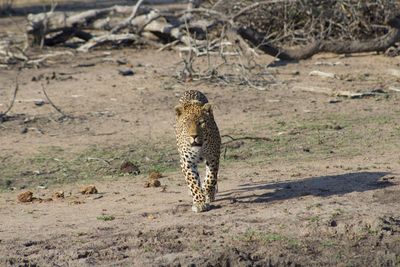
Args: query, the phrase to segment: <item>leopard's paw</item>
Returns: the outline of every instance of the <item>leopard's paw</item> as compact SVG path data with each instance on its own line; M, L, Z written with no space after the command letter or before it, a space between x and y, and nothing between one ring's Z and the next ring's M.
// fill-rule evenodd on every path
M200 202L196 202L198 203L193 203L192 210L193 212L198 213L202 212L207 211L211 208L210 207L207 203Z

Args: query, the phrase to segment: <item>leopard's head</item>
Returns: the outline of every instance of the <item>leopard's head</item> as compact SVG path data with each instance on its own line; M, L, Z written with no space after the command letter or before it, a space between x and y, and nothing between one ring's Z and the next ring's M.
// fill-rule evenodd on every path
M194 100L175 106L176 122L177 128L180 134L180 137L185 139L186 143L190 144L193 147L201 147L204 142L204 132L207 126L208 121L212 118L212 108L209 103L203 104L201 102Z

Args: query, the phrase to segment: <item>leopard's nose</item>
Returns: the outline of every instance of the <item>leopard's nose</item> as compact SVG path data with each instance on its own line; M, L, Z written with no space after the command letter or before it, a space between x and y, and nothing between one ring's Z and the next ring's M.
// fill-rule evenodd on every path
M191 137L191 143L196 143L198 140L198 135L190 135Z
M191 141L190 139L192 145L201 145L201 143L199 139L198 135L190 135L191 139Z

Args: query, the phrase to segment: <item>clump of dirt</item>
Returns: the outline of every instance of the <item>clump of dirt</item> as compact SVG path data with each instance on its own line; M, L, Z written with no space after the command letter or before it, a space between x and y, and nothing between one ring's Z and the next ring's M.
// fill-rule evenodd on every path
M28 190L21 193L17 196L18 201L22 203L38 202L39 203L46 202L50 202L54 200L51 198L47 198L41 199L43 198L35 197L33 196L33 192Z
M147 179L152 180L159 179L163 177L161 173L157 171L152 171L151 173L150 171L149 178Z
M34 200L33 193L34 192L29 191L25 191L21 193L17 196L18 201L24 203L28 202L32 202Z
M121 164L120 169L120 171L123 173L127 173L136 175L140 174L140 170L139 167L131 162L127 161L125 161Z
M97 194L98 192L97 188L93 185L86 185L88 186L84 186L79 190L81 194L86 194L84 195L91 194Z
M73 200L68 203L71 205L79 205L84 204L87 202L80 200Z
M160 183L159 178L162 178L162 174L161 173L157 171L154 171L150 173L148 179L145 183L144 187L146 188L151 187L160 187L161 185L161 181Z

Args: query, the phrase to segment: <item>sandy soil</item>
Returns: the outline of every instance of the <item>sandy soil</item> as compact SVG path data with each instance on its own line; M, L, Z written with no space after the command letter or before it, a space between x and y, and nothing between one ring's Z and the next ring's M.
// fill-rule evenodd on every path
M351 56L323 55L297 63L267 68L268 75L273 76L276 84L263 91L235 83L196 81L180 82L172 77L181 66L178 54L173 51L156 52L150 49L125 48L116 50L110 49L55 58L40 68L24 68L18 76L19 90L16 102L7 121L0 123L0 266L400 266L400 119L400 93L389 89L400 88L399 78L392 75L390 69L398 69L399 59L373 54ZM190 200L183 177L179 171L173 126L174 117L173 108L183 91L194 87L204 92L215 106L214 113L222 135L235 137L269 137L269 141L239 140L226 144L222 157L218 195L212 210L199 214L192 213ZM15 66L0 69L0 110L5 110L11 97L17 71ZM378 90L376 95L359 99L342 98L327 94L303 91L310 87L352 92ZM30 189L37 198L51 198L54 192L64 190L64 198L32 203L18 203L17 194ZM148 173L152 169L162 171L161 188L144 188ZM142 171L140 175L122 175L118 168L125 159L136 163ZM45 86L50 99L72 118L60 119L60 114L47 102L40 85ZM79 187L93 183L100 192L92 195L80 195ZM336 79L308 75L314 70L336 73ZM130 67L136 73L132 76L122 76L117 72L120 67ZM273 59L262 56L256 61L264 66ZM33 104L38 98L46 101L41 107ZM200 67L207 63L205 59L196 62ZM126 65L119 65L118 60L127 60Z

